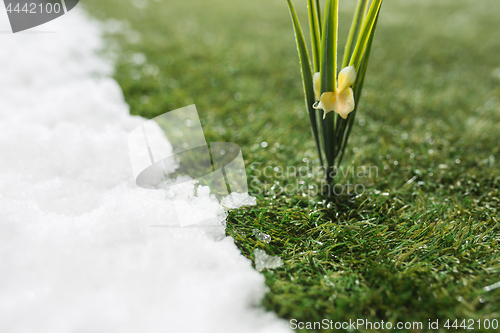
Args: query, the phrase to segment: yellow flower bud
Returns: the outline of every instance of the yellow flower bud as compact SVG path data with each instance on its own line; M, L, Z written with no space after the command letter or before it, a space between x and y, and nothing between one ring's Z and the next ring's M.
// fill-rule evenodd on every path
M327 113L331 111L335 111L338 105L338 96L336 93L330 92L326 92L322 94L321 95L320 100L317 106L313 106L314 108L319 109L323 109L324 111L324 117L322 118L325 118Z
M313 106L316 109L324 109L324 119L328 112L334 111L340 115L344 119L346 119L349 113L353 111L355 107L355 103L353 91L350 87L356 80L356 72L354 66L348 66L341 70L338 76L338 80L337 92L324 92L319 98L320 84L320 73L315 73L313 77L315 94L319 103Z
M313 76L313 83L314 87L315 99L318 100L320 99L321 87L321 79L320 72L316 72Z
M340 72L338 76L338 91L342 91L351 86L355 82L356 78L356 71L354 67L355 66L350 66L343 68Z
M337 107L335 111L336 112L344 119L346 119L348 114L354 110L355 104L353 93L353 91L350 87L348 88L338 92L338 97L337 99L338 103Z

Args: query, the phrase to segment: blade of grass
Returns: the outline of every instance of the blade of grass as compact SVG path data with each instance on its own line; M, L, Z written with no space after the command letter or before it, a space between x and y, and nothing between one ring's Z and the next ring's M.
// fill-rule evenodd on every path
M361 61L365 53L368 41L371 35L374 28L375 21L378 16L379 11L383 0L374 0L371 4L367 15L364 21L354 50L350 60L349 65L355 66L357 73L360 67Z
M323 160L320 146L316 116L316 111L313 107L315 100L314 89L310 62L304 38L297 15L291 0L287 0L294 28L301 69L304 93L306 106L308 110L310 118L312 131L315 139L320 159L321 166L323 164Z

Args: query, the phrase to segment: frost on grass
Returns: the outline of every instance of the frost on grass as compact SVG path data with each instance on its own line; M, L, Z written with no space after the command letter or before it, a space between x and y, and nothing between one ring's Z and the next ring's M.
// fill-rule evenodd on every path
M127 144L129 133L146 120L130 115L119 85L110 77L114 66L96 55L102 46L101 29L77 8L66 15L39 28L42 33L0 34L0 174L0 331L13 333L112 332L130 333L141 332L240 332L289 332L286 323L257 307L265 293L264 277L251 268L251 262L242 256L231 238L224 237L224 228L172 228L176 221L172 218L176 205L184 207L185 219L198 215L215 218L222 226L225 221L224 207L210 198L207 191L194 191L194 184L187 182L173 191L143 189L136 187L129 160ZM233 196L228 206L235 207L255 199ZM0 30L9 30L6 13L0 12Z
M280 267L283 263L280 257L278 256L270 256L263 250L259 249L255 249L254 251L255 259L255 265L256 269L260 272L264 269L274 269Z

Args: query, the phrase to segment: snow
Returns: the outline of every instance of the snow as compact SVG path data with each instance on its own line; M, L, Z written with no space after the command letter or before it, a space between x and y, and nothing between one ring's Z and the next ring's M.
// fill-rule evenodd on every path
M255 266L258 271L261 271L265 269L274 269L279 267L283 265L281 258L278 256L271 256L267 254L264 250L259 249L255 249L254 251L255 259Z
M175 210L169 225L176 224L184 227L192 225L201 226L222 226L220 217L225 214L224 208L237 208L245 204L255 204L255 199L249 195L244 160L239 146L233 143L223 142L211 142L209 146L205 138L196 107L194 104L165 113L145 122L130 133L128 143L132 170L138 186L148 189L166 189L168 197L173 200ZM195 205L200 205L201 197L208 203L203 211L190 209L195 199ZM213 200L221 200L222 205L215 205L217 209L209 209ZM189 186L184 182L192 182ZM179 194L183 193L182 199ZM197 196L192 195L196 192Z
M0 330L7 333L110 332L289 332L286 322L258 307L266 289L263 277L251 267L251 262L242 256L231 238L224 236L224 228L166 228L176 200L182 200L193 214L211 213L223 226L226 214L222 206L205 191L194 194L194 183L187 182L173 193L157 190L139 188L135 183L128 154L127 142L129 133L144 122L142 118L130 116L119 86L111 77L114 64L99 57L96 52L103 47L100 26L77 8L63 17L25 33L10 34L6 13L0 10L0 163ZM252 203L252 199L232 195L224 205L231 207Z

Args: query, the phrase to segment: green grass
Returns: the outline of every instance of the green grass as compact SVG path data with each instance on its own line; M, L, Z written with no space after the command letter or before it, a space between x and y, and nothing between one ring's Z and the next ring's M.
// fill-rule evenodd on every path
M312 321L326 318L337 321L361 318L373 321L423 321L439 319L441 326L448 319L500 319L500 289L485 292L484 287L500 280L500 157L498 144L500 140L500 30L498 26L500 3L494 0L386 1L383 5L361 102L343 165L372 172L338 177L339 184L362 184L366 190L358 196L343 195L330 200L310 194L308 187L320 183L320 175L279 173L294 168L318 166L318 159L305 108L293 30L285 0L236 1L206 0L151 2L142 10L119 0L86 1L90 13L101 19L114 18L125 19L141 38L132 44L130 34L115 34L109 37L119 43L116 77L134 114L150 117L196 102L208 141L225 141L240 144L246 161L251 193L258 197L258 206L231 211L226 234L234 238L243 255L253 259L253 249L260 248L284 259L282 268L263 272L270 290L262 304L287 320ZM340 42L345 39L354 4L342 0L340 10L341 27ZM259 229L273 237L269 245L258 241L252 234L252 229ZM294 1L302 22L306 22L305 2ZM138 52L146 55L146 64L138 65L130 61ZM279 191L288 185L287 196Z

